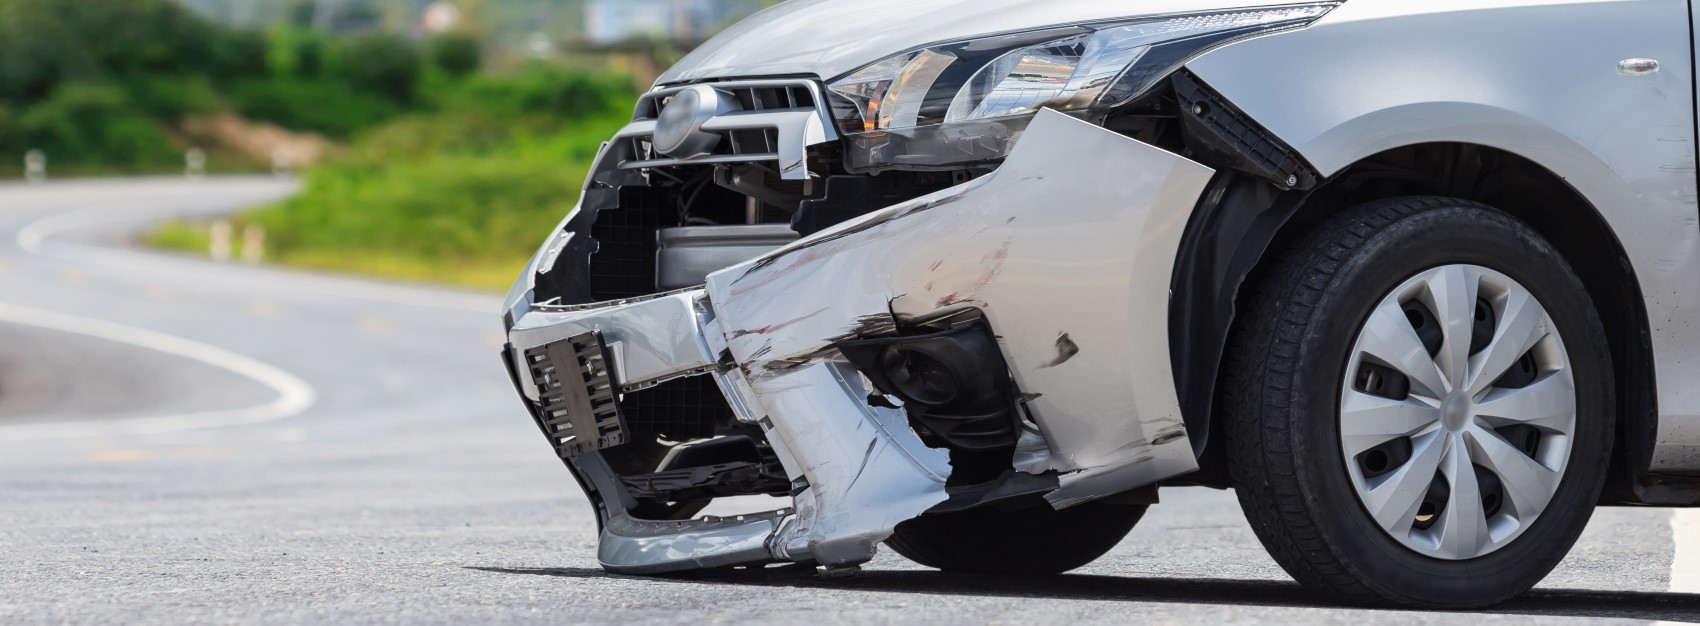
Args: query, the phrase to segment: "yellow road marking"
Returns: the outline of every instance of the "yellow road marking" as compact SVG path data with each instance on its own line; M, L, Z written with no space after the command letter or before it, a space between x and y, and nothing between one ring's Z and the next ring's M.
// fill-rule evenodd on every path
M219 448L204 447L200 448L185 448L174 451L171 455L175 458L216 458L228 456L231 451L227 448Z
M365 332L377 334L386 334L394 332L395 328L392 322L384 318L372 316L368 316L361 319L360 324L360 329Z
M86 456L87 460L97 462L122 462L143 460L152 458L153 454L143 450L104 450L92 452Z

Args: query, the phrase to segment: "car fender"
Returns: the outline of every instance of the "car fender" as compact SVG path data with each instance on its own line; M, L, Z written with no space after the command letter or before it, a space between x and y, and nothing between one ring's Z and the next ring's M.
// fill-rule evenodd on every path
M1700 471L1700 356L1700 335L1690 328L1700 307L1700 251L1695 182L1693 84L1688 4L1669 0L1544 3L1503 0L1482 2L1348 2L1307 29L1234 43L1190 61L1187 68L1327 177L1361 159L1393 148L1429 142L1462 142L1497 148L1526 158L1564 179L1598 211L1622 246L1646 299L1646 322L1654 349L1659 423L1652 470L1678 473ZM1636 58L1657 59L1661 69L1651 74L1620 71L1619 62Z

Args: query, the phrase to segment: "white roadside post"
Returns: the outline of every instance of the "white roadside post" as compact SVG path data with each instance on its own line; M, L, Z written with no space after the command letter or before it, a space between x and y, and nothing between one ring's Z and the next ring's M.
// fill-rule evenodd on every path
M291 173L292 167L292 161L288 151L281 146L273 149L271 154L272 170L274 176L285 176Z
M226 220L221 219L213 222L210 228L209 256L216 262L227 262L231 258L232 248L232 225Z
M39 184L44 182L47 176L47 157L40 149L31 149L24 155L26 180L31 184Z
M207 155L204 150L198 147L191 147L185 153L185 175L191 179L199 179L204 177L206 172Z
M252 265L260 263L264 258L265 237L264 228L256 224L247 224L243 230L242 257L243 262Z

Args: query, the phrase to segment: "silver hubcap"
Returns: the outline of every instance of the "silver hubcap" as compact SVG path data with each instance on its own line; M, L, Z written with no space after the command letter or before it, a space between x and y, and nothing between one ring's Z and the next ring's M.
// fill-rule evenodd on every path
M1340 441L1348 473L1365 509L1379 526L1408 548L1431 557L1458 560L1486 555L1510 543L1532 524L1550 502L1566 469L1576 422L1576 394L1570 361L1551 318L1530 292L1504 274L1476 265L1450 265L1427 270L1401 284L1379 303L1359 331L1345 375L1340 402Z

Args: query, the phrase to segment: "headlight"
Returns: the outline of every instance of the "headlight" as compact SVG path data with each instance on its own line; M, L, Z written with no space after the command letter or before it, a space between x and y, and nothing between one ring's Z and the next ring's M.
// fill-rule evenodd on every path
M832 81L827 88L835 97L834 114L854 147L868 148L873 154L851 154L851 168L868 169L898 165L937 166L1002 157L1025 121L1042 108L1087 113L1110 110L1133 101L1187 60L1212 47L1255 34L1307 25L1331 10L1338 3L1317 3L1219 12L1159 16L1054 28L934 45L892 56ZM945 145L913 145L915 141L941 142ZM894 140L905 149L891 150Z

